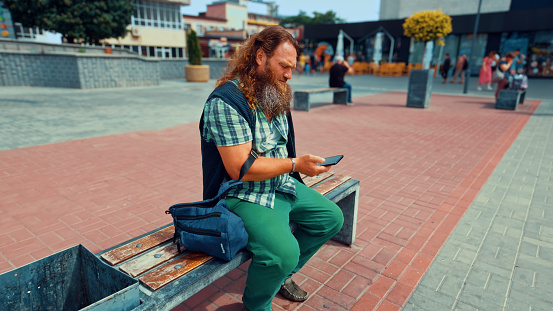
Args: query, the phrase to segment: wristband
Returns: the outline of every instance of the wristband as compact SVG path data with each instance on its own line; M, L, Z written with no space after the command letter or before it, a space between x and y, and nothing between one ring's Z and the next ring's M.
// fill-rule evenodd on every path
M295 169L295 162L294 158L290 158L292 162L292 169L290 173L294 173Z

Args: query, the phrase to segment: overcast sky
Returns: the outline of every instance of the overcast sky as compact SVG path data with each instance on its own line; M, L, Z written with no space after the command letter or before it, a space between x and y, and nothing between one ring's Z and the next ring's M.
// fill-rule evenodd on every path
M338 17L344 19L350 23L356 22L373 21L378 20L379 14L380 0L338 0L334 1L308 0L271 0L265 2L275 2L278 6L278 11L280 16L293 16L298 15L300 10L306 12L308 16L313 16L313 12L325 13L330 10L336 12ZM184 6L182 9L183 14L190 15L196 15L207 10L207 5L216 2L212 0L190 0L191 6ZM266 14L266 5L259 4L254 2L248 2L248 10L255 13Z

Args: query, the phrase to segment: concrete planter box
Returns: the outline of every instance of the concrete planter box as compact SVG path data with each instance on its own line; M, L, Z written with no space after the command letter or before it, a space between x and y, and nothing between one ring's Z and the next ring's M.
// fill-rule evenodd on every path
M522 104L524 100L525 91L513 90L508 89L504 89L499 91L496 103L495 104L495 109L517 110L518 104Z
M433 77L434 70L432 69L427 70L421 69L414 69L410 71L408 90L407 99L407 107L425 108L429 106L429 103L431 94Z
M120 310L131 310L140 305L139 290L139 283L129 276L111 267L104 263L82 245L78 245L0 275L0 310Z
M210 70L208 65L186 65L185 68L185 77L188 82L208 82L210 75Z

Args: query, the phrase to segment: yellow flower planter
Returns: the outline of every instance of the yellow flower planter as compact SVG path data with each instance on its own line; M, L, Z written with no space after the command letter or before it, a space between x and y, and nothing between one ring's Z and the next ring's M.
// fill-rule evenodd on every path
M445 14L439 9L434 11L422 11L414 13L411 17L405 19L403 26L405 36L412 37L418 41L425 42L437 40L437 45L443 45L443 38L452 32L451 17Z

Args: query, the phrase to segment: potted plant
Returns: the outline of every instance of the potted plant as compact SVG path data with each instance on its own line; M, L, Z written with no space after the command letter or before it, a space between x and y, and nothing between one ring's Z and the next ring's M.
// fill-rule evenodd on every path
M195 31L191 30L187 37L187 52L190 64L185 66L185 77L187 81L192 82L207 82L209 79L209 65L202 65L202 53L198 38Z
M407 106L412 107L426 108L429 104L433 75L433 69L429 69L429 65L432 58L433 52L434 40L439 45L444 45L444 38L452 31L451 18L439 9L434 11L423 11L414 13L412 16L406 19L403 25L405 36L411 37L418 41L426 43L422 61L423 65L423 69L419 69L411 70L410 74L408 91Z

